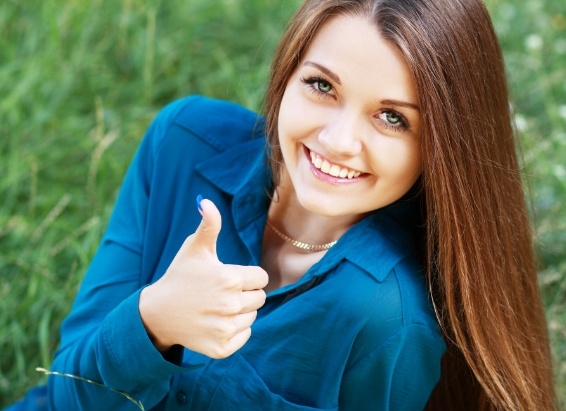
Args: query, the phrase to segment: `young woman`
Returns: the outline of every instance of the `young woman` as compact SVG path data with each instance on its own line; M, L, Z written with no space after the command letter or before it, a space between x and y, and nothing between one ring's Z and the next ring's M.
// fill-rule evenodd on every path
M479 0L307 0L293 19L275 56L266 101L266 121L234 104L194 96L165 107L150 128L128 172L104 238L65 323L52 371L80 376L105 386L56 375L49 378L48 401L52 409L132 409L128 399L106 388L126 392L149 409L233 410L377 410L458 409L555 410L549 350L515 149L501 53L486 10ZM263 164L266 141L271 168Z

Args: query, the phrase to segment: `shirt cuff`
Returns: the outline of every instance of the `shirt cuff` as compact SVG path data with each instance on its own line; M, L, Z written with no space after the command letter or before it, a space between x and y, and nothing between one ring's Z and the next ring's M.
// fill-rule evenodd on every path
M202 367L204 364L181 364L182 354L182 347L172 347L173 352L166 356L178 364L170 362L156 348L151 341L142 322L139 310L140 289L125 300L108 315L101 327L101 334L104 347L108 353L118 382L130 381L139 384L148 384L164 378L169 379L171 375Z

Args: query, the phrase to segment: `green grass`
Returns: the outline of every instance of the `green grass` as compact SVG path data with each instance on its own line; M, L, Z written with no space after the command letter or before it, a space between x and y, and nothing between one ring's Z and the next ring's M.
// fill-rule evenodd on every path
M83 274L103 232L122 176L146 127L159 108L171 100L193 92L236 101L255 109L260 108L272 49L298 0L193 0L189 1L97 0L87 2L76 0L0 1L0 374L0 406L6 405L44 377L33 370L38 366L48 367L57 345L59 326L72 301ZM516 1L489 1L505 52L517 121L524 138L525 169L530 178L541 261L540 279L548 315L556 363L555 373L562 404L566 407L566 231L566 25L566 4L562 0Z
M555 361L555 378L562 409L566 409L566 2L559 0L527 0L518 7L515 2L489 1L505 55L517 125L523 138L522 142L526 175L529 183L534 212L533 217L537 233L537 248L541 263L539 278L546 309Z

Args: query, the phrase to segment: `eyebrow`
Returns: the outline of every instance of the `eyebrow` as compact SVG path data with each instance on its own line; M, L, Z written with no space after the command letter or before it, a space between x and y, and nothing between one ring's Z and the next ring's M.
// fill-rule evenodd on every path
M387 99L385 100L381 100L380 103L384 105L390 105L403 107L412 109L417 111L420 112L420 108L416 105L412 103L397 100Z
M329 77L339 85L341 85L341 82L339 76L327 68L317 63L311 61L307 61L302 65L314 67L318 69L328 76Z
M306 66L310 66L318 69L329 77L339 85L341 85L341 82L339 76L329 69L315 62L307 61L302 65ZM398 100L389 99L379 101L383 105L387 105L398 106L413 109L420 113L420 108L415 104Z

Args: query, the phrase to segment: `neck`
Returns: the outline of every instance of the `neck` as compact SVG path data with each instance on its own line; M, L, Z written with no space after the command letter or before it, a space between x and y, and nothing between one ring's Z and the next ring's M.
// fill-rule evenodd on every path
M301 206L293 190L285 190L285 186L281 185L275 192L268 213L268 221L287 236L297 241L309 244L326 244L337 240L354 224L360 219L360 217L323 215L312 213Z

